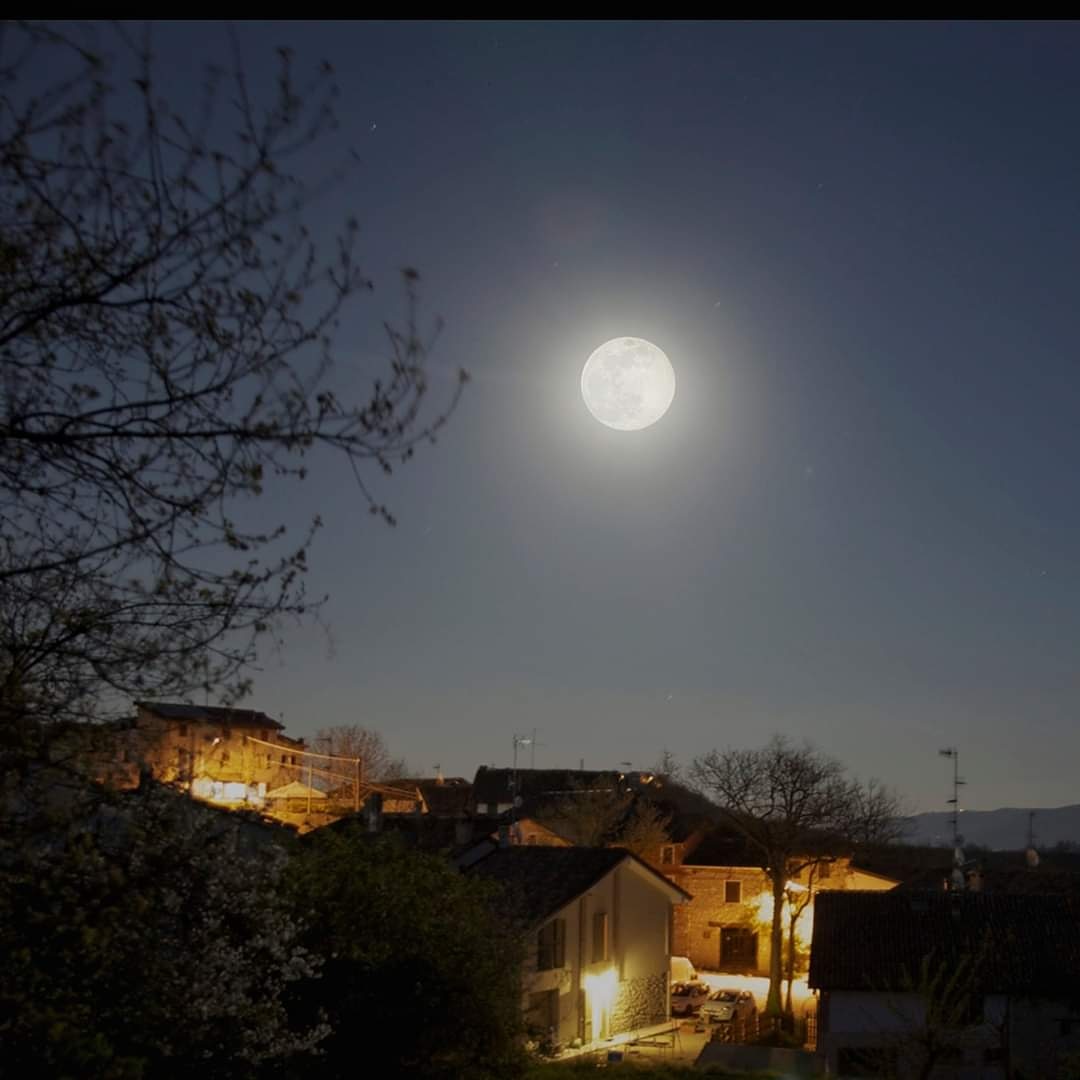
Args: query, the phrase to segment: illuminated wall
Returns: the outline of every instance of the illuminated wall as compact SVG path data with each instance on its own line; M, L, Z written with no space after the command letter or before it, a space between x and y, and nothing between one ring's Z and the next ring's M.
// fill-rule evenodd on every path
M588 1042L667 1020L670 964L669 927L673 895L667 884L630 859L597 882L592 889L556 914L565 924L565 966L559 970L538 971L535 933L532 939L524 987L525 1008L538 1012L539 993L558 991L557 1039L566 1046L579 1037Z

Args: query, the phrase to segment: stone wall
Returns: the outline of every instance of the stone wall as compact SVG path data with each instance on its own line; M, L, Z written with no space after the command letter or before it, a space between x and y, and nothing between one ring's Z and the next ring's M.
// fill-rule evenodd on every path
M752 926L757 912L757 900L767 884L763 870L752 868L684 868L677 881L694 899L679 907L674 922L672 954L688 957L698 970L721 970L720 944L723 927ZM759 934L757 971L767 970L768 958L767 934ZM729 903L725 898L727 881L739 881L741 885L741 902Z
M667 975L661 974L628 979L621 983L611 1015L610 1030L613 1035L667 1020Z

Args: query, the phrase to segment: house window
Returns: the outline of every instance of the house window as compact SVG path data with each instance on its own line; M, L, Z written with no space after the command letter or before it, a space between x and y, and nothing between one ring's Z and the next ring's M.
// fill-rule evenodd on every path
M260 737L263 742L269 741L269 733L266 731L260 731Z
M592 946L592 962L596 963L608 960L609 956L609 924L607 912L594 912L592 920L593 927Z
M738 904L742 902L742 885L741 881L735 880L729 880L725 882L724 895L724 902L730 904Z
M181 737L186 737L188 733L188 725L185 723L179 725L179 733Z
M674 863L674 847L671 845L664 845L661 850L661 863L664 865L670 865Z
M280 754L280 764L285 764L286 762L286 755L282 754L281 756Z
M538 962L537 967L539 971L561 968L565 965L565 919L554 919L543 927L539 932L537 940L538 948Z
M817 875L819 880L826 880L830 878L832 865L830 861L824 861L818 864Z

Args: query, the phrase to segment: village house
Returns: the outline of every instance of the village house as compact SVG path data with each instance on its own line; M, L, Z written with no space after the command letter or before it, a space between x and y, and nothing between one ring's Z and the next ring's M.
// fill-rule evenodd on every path
M1014 1076L1037 1077L1075 1076L1080 1067L1080 897L1057 895L898 890L884 893L852 892L819 896L813 934L809 983L819 994L817 1045L830 1075L900 1077L961 1075L968 1080L1000 1080Z
M473 784L473 799L474 813L481 817L497 818L513 810L522 816L531 816L545 806L564 798L590 794L617 794L624 790L624 775L614 770L530 769L497 768L493 766L480 766L475 773Z
M765 976L769 969L769 930L772 908L770 880L761 865L761 853L733 828L697 823L684 833L675 830L669 851L662 852L660 871L694 898L676 911L673 946L674 954L687 957L697 969ZM848 855L824 855L793 875L790 887L792 894L855 889L886 890L896 887L896 880L854 867ZM815 904L810 901L797 924L797 932L808 946Z
M627 817L639 799L655 806L662 820L705 820L700 813L679 815L681 801L673 797L676 793L687 798L696 809L707 800L650 772L609 770L538 769L510 769L481 766L477 771L473 786L474 811L477 818L491 818L493 831L501 828L510 844L566 846L574 841L559 832L558 816L545 813L556 808L566 809L575 800L594 801L600 817L607 799L621 804ZM649 865L658 868L663 858L670 862L673 848L666 840L653 851L639 853ZM617 845L617 835L608 840Z
M536 1040L547 1039L562 1046L593 1044L616 1035L667 1022L669 1015L672 908L690 899L686 893L631 854L618 848L523 846L495 847L465 871L502 884L529 928L529 943L523 976L523 1007L528 1024Z
M136 718L123 741L122 753L148 771L154 779L183 786L196 798L220 805L265 806L267 794L307 779L302 760L305 742L284 736L283 725L259 710L170 703L136 702Z
M440 773L433 777L404 777L389 779L377 785L383 790L382 811L386 815L419 813L437 818L451 820L466 820L472 817L472 785L462 777L445 777Z

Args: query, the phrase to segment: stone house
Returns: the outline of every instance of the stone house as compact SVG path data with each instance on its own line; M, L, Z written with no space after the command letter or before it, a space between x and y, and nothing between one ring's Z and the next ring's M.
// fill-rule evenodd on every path
M136 702L136 718L126 737L121 751L149 772L154 779L183 786L196 797L217 804L263 806L267 792L306 778L303 760L304 742L283 735L283 725L259 710L168 703Z
M822 895L817 900L809 980L819 994L817 1046L830 1076L942 1077L964 1076L965 1080L1002 1080L1006 1078L1076 1076L1080 1065L1080 896L898 890L884 893L853 892Z
M771 887L758 850L733 829L699 823L680 841L674 840L658 869L694 898L676 911L672 949L676 955L687 956L698 970L765 975L769 969L769 924L772 908ZM815 895L823 891L860 889L885 890L895 888L896 880L853 867L849 857L828 855L794 875L791 888L796 892L810 889ZM800 921L807 943L815 904L811 903Z
M523 1009L534 1038L547 1036L564 1047L574 1043L591 1044L621 1033L668 1021L670 1005L670 969L672 908L690 899L686 893L633 855L619 848L524 846L497 847L465 871L502 884L528 928L529 944L523 976Z

